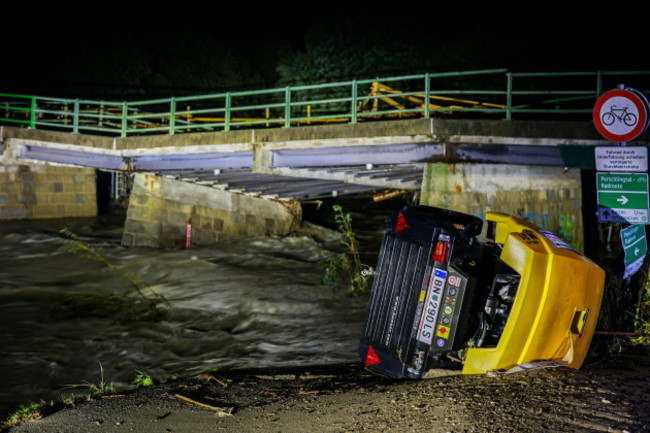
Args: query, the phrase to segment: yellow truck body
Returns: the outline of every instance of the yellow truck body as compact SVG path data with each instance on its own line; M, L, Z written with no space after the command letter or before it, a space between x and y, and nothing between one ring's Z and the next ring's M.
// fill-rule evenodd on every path
M488 371L504 369L525 363L543 360L556 362L576 369L580 368L586 356L596 325L603 295L605 275L603 270L590 260L552 234L518 218L500 213L487 213L488 230L496 243L503 244L500 259L521 275L521 279L516 298L500 339L495 347L468 348L463 364L462 374L481 374Z

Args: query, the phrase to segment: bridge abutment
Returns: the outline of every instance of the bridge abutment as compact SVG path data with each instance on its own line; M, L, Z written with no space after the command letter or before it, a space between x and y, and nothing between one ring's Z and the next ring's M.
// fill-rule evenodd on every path
M147 174L135 174L123 235L122 244L126 246L169 247L180 247L186 244L187 223L191 221L191 245L209 245L243 236L268 235L287 235L301 223L302 215L300 203L296 201L283 202L216 189L212 187L186 182L170 178Z
M11 156L11 142L5 142L0 157L0 220L47 219L70 217L90 217L97 216L96 174L94 169L79 167L51 165L36 162L18 161Z
M520 217L542 228L559 234L567 241L579 249L583 249L584 243L582 208L582 189L580 171L576 169L566 170L556 167L524 166L493 164L454 164L435 163L426 165L422 183L421 204L445 208L482 217L489 211L501 212Z

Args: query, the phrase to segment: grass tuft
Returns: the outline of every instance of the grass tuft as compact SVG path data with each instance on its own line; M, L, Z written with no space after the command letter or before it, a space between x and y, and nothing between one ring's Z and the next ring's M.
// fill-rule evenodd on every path
M136 388L143 387L148 387L153 385L153 379L145 372L141 372L143 371L136 370L137 375L136 376L132 383L132 384L136 386Z
M85 388L89 397L95 398L99 398L107 394L115 392L115 389L112 383L107 382L104 378L104 372L103 367L101 363L99 363L100 369L100 379L96 382L90 382L86 381L82 383L78 384L69 384L65 386L68 388Z

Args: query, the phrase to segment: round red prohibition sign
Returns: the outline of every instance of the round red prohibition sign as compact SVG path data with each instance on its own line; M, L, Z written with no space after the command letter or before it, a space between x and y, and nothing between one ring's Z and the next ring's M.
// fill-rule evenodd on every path
M598 99L593 110L593 120L596 128L603 137L612 141L622 142L634 139L644 131L648 122L648 114L647 103L643 95L630 90L616 89L607 92Z

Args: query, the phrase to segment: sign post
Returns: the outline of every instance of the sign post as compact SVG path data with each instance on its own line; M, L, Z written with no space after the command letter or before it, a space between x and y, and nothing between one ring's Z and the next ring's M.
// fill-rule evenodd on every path
M620 88L608 91L597 100L593 110L593 121L598 132L606 139L620 143L619 147L596 147L595 152L596 169L607 171L597 173L598 220L602 223L612 223L635 224L621 230L620 234L625 254L625 270L623 278L628 278L639 270L647 253L647 245L644 225L650 224L650 217L648 193L648 152L647 147L634 146L626 147L626 142L635 139L646 130L650 122L650 105L644 95L636 90L620 86Z

